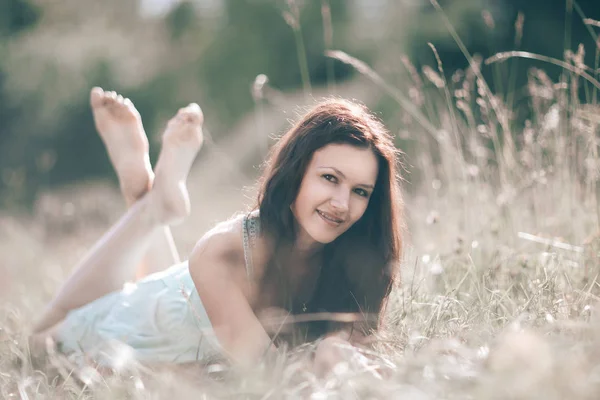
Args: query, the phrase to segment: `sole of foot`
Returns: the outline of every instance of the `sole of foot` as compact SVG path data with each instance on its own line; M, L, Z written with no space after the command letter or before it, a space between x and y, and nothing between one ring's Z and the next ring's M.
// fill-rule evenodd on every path
M203 143L202 125L203 121L203 114L200 108L195 102L180 110L169 122L162 138L162 147L155 170L156 175L151 193L155 200L156 215L160 222L166 224L176 224L189 215L190 211L190 202L186 184L186 180L194 160Z
M140 114L131 101L112 91L105 91L98 87L91 89L90 102L96 128L107 149L109 157L117 174L122 192L128 205L132 204L150 189L154 176L150 163L148 151L149 147L148 139L144 130Z

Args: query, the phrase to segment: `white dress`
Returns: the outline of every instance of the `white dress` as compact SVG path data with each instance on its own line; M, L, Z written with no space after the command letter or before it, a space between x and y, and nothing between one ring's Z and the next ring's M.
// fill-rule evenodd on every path
M128 284L120 291L110 293L69 313L57 334L57 341L62 352L74 358L83 357L88 358L103 366L116 366L131 359L146 363L181 363L207 360L221 354L221 349L214 335L211 323L189 273L188 261L175 265L164 271L152 274L134 283ZM258 216L243 217L244 249L247 272L250 279L252 273L252 267L249 242L259 233Z

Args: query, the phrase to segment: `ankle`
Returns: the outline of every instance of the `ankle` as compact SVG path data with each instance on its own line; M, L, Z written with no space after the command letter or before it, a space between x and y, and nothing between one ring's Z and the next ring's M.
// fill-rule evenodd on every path
M172 225L180 223L190 214L190 209L189 200L186 192L178 188L179 184L175 184L172 188L167 188L157 184L147 195L150 205L152 214L157 222L162 225Z
M127 209L131 208L148 194L152 186L153 185L149 184L147 189L142 190L138 190L137 192L133 191L132 188L121 185L120 186L121 193L125 201Z

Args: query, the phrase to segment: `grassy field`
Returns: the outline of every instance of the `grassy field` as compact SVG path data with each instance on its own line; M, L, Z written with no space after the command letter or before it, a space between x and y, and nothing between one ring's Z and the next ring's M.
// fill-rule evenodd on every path
M401 284L394 289L387 311L386 330L380 333L376 350L339 367L328 379L318 380L302 367L309 350L300 348L279 360L275 368L259 366L253 371L230 371L222 367L153 370L130 364L117 375L99 378L93 369L74 370L58 353L36 359L30 354L25 335L33 316L48 299L75 263L124 208L115 187L103 182L85 183L43 194L31 215L3 214L0 222L0 398L266 398L528 399L597 398L600 388L600 322L596 303L600 294L598 261L600 212L599 161L597 142L600 108L594 106L598 82L580 76L583 71L573 58L561 82L552 82L541 69L532 69L526 99L492 95L473 67L449 84L433 69L414 79L408 91L394 89L365 65L339 52L333 55L352 64L398 102L398 115L413 125L398 134L412 150L405 158L406 225L407 233ZM253 173L235 178L220 186L216 179L209 182L211 171L198 166L189 181L193 201L213 207L209 216L200 210L174 233L185 255L203 230L246 202L243 192L232 188L252 184ZM587 104L581 104L576 94L584 81L592 93Z

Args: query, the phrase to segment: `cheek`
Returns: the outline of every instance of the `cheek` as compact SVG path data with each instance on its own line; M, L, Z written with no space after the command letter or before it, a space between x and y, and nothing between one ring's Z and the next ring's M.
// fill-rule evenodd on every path
M351 219L355 222L361 218L364 214L367 208L369 203L368 199L358 198L353 202L353 204L351 208Z
M303 182L295 200L293 209L298 213L306 213L312 206L312 199L314 196L313 184L312 186L310 182Z
M296 202L298 209L314 209L328 197L328 186L316 179L314 179L303 183L298 194Z

